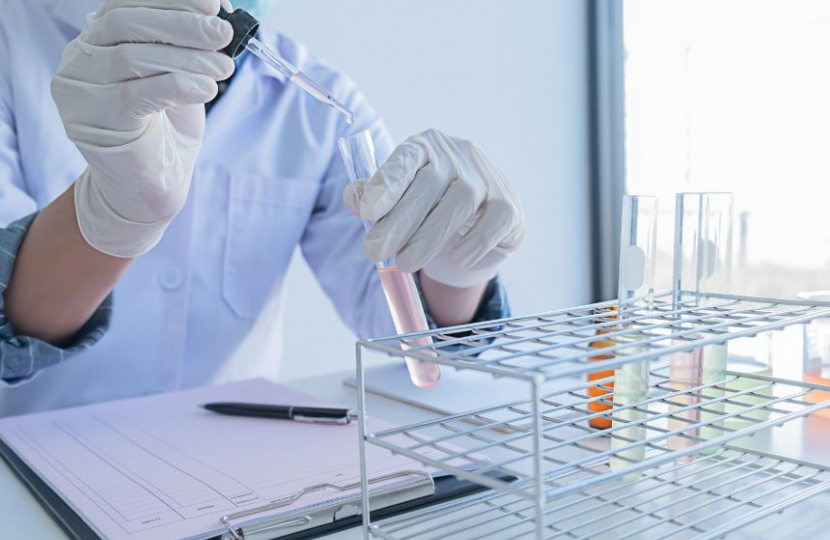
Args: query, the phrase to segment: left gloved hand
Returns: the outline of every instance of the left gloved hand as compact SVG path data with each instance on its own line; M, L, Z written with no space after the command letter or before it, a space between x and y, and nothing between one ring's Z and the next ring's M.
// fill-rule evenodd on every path
M396 149L370 180L357 184L357 192L349 185L344 192L344 201L353 213L375 224L366 236L364 250L367 257L376 262L396 255L397 266L404 272L423 271L433 280L455 287L468 287L485 282L496 275L500 263L521 245L524 235L524 219L521 203L513 187L502 171L491 162L476 145L468 141L448 136L436 130L430 130L408 139Z

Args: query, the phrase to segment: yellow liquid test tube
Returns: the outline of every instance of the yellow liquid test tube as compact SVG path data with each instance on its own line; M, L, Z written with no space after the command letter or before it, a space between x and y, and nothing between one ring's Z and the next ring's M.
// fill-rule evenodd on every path
M623 203L620 254L620 268L618 312L619 328L630 332L617 338L615 344L624 345L617 354L618 358L635 355L643 351L642 347L633 345L643 337L636 333L637 322L633 320L648 316L653 307L658 207L657 198L648 196L624 196ZM625 363L615 369L614 406L612 413L613 432L611 442L612 456L609 464L612 471L624 470L644 460L646 447L644 441L647 435L647 413L637 406L649 396L650 363L647 359ZM623 482L630 482L639 478L640 472L632 472L621 477Z

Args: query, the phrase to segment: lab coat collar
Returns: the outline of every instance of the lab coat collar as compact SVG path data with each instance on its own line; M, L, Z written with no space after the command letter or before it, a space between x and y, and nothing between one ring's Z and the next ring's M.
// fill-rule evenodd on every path
M270 77L276 79L285 85L288 79L281 73L272 68L249 52L245 51L244 63L250 64L250 69L258 75L265 77ZM279 51L279 43L281 36L275 33L267 33L260 31L258 38L267 46Z
M53 13L60 20L73 29L79 32L83 29L86 23L87 15L96 11L103 2L100 0L57 0Z

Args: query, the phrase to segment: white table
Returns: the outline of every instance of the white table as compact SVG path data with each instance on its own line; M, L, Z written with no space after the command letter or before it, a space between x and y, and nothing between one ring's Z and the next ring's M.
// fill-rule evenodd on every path
M64 540L68 538L5 464L0 464L0 522L2 526L2 539ZM767 518L750 530L733 533L726 537L732 540L801 540L813 540L830 537L830 495L825 494L786 511L783 521L780 516ZM775 430L772 435L754 439L749 446L782 454L790 457L826 464L830 463L830 420L812 418L804 422L796 422ZM329 401L355 406L356 395L354 390L343 386L341 382L345 374L342 373L293 381L286 386ZM371 414L398 423L416 422L428 417L423 411L386 399L370 396L368 406ZM331 540L362 540L360 527L327 536Z

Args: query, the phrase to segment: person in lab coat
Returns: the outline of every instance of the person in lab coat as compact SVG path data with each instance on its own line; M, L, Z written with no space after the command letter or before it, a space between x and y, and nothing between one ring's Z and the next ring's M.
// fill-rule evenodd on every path
M508 180L474 144L431 130L412 137L394 150L383 122L350 80L316 59L302 46L276 33L261 30L259 38L327 88L357 115L353 126L334 110L312 99L250 55L233 61L219 52L232 38L231 26L217 17L220 0L5 0L0 26L0 226L0 381L0 416L210 384L231 371L237 378L268 373L276 358L243 358L229 371L227 359L251 329L270 294L279 295L292 254L297 245L344 322L360 337L395 333L373 262L396 254L400 268L417 274L432 324L444 325L506 316L507 300L497 277L498 264L521 244L524 229L521 205ZM370 129L383 168L356 193L349 186L336 144L339 137ZM268 1L249 0L238 3L260 17ZM359 218L381 221L365 239Z

